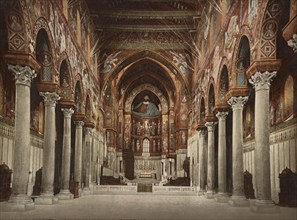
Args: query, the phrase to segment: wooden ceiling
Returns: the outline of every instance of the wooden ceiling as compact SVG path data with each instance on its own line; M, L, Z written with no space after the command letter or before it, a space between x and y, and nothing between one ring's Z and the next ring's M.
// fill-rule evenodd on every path
M192 39L197 31L198 24L200 20L201 14L206 1L204 0L99 0L85 0L89 9L91 16L96 28L97 33L103 47L109 49L118 48L134 49L143 47L147 49L151 48L174 49L185 49L186 42L191 43Z

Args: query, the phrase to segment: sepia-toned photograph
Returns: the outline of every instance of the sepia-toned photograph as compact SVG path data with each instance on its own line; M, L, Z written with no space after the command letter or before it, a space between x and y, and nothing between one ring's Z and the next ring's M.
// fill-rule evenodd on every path
M150 220L297 220L297 0L0 0L0 220L103 220L107 219Z

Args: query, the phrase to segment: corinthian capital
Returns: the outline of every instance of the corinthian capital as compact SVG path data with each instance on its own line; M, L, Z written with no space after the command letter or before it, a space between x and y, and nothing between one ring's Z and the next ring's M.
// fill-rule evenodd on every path
M205 129L200 129L202 130L198 130L198 133L199 137L204 138L206 136L207 132Z
M39 93L43 98L46 106L47 105L55 106L55 105L57 101L58 99L59 101L60 97L57 93L53 92L54 93L48 92L41 92Z
M75 124L77 128L81 128L84 124L84 122L82 121L75 121L74 124Z
M34 69L32 69L28 66L12 65L8 64L8 70L12 72L15 77L16 82L16 86L18 84L25 85L30 87L31 85L32 80L38 75L36 74Z
M216 115L216 117L220 120L225 120L228 114L228 112L224 112L222 111L223 112L218 112Z
M260 72L256 72L249 80L250 83L254 86L255 90L269 89L272 78L276 76L276 71L270 72L267 71L262 73Z
M92 128L89 127L85 127L84 130L85 130L85 134L88 135L92 135Z
M245 104L248 99L248 97L246 96L243 97L241 96L237 97L232 97L228 100L228 104L232 107L232 110L239 109L243 109L244 104Z
M71 116L74 112L75 111L71 108L63 108L61 109L64 115L64 117L71 117Z
M217 123L218 122L206 122L205 125L207 127L207 131L209 132L213 132L214 130L214 128Z

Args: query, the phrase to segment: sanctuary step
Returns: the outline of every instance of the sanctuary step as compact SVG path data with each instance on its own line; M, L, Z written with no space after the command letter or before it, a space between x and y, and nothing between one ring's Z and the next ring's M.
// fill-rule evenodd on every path
M190 178L186 177L180 177L174 180L170 179L168 183L164 184L164 186L190 186Z
M152 184L142 183L138 183L137 186L137 192L152 192Z
M112 176L101 176L100 179L100 185L127 185L121 181L121 177L117 178L115 178Z

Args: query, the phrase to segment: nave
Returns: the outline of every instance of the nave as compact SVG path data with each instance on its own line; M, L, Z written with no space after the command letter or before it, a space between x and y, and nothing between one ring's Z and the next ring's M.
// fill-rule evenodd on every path
M0 219L15 220L22 219L68 219L89 219L87 220L96 219L184 219L229 219L239 220L242 219L254 219L259 220L263 219L276 220L296 220L297 212L296 208L281 207L279 214L262 214L251 212L248 207L240 207L234 208L225 203L218 203L213 200L206 199L204 196L188 195L181 195L177 196L171 195L155 195L148 193L140 193L133 195L95 195L85 196L78 199L65 201L55 204L48 208L48 206L36 205L34 210L23 212L0 212Z

